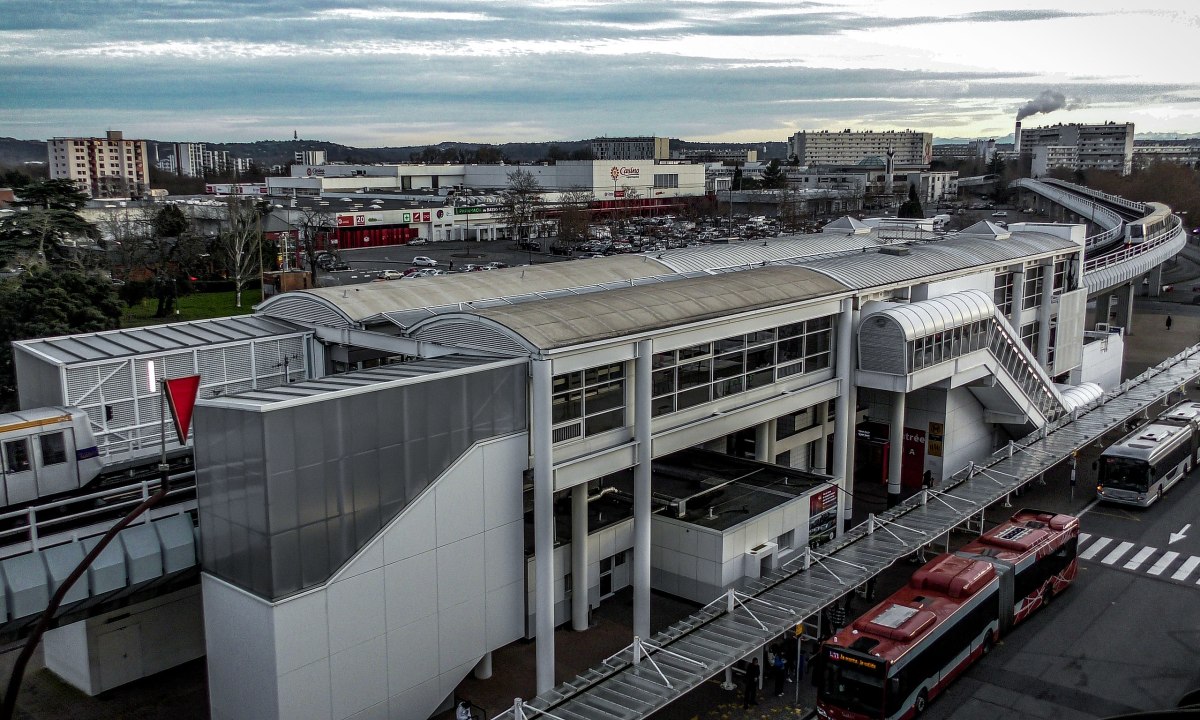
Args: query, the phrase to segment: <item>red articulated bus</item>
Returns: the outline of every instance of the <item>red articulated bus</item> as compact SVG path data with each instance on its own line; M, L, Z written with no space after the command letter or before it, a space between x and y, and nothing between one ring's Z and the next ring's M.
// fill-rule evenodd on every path
M940 555L915 572L908 584L827 640L818 656L813 679L818 688L818 715L834 720L897 719L917 717L952 680L993 647L996 640L1072 583L1076 575L1079 523L1076 517L1032 510L1023 510L955 553Z

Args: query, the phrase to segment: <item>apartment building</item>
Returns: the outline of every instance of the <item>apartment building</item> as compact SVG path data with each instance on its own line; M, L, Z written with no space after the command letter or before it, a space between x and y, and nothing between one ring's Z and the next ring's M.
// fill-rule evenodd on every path
M149 187L149 167L146 140L124 139L122 131L109 131L105 137L54 137L47 143L49 175L50 179L70 179L91 196L96 198L141 196Z
M665 160L670 159L669 138L657 137L634 137L612 138L595 138L591 142L592 159L597 161L610 160Z
M1133 161L1134 123L1110 123L1092 125L1078 124L1063 124L1034 128L1016 128L1019 135L1018 151L1038 156L1037 147L1054 147L1059 149L1046 152L1046 158L1054 156L1056 164L1049 167L1066 167L1073 170L1097 170L1118 172L1125 175L1131 172ZM1072 154L1063 148L1074 147L1073 160L1068 164Z
M892 150L896 165L929 165L933 156L933 134L908 130L877 132L872 131L854 132L846 130L840 132L820 131L816 132L800 131L793 135L789 142L791 155L796 156L801 166L820 165L853 165L873 156L884 156Z

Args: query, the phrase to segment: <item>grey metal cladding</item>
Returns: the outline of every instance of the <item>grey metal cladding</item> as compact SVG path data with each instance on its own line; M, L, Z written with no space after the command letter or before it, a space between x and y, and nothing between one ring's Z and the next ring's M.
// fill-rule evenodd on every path
M276 599L323 583L475 443L526 429L526 366L515 364L464 373L436 374L369 393L331 393L300 404L265 405L205 404L197 406L195 427L203 570L264 598Z

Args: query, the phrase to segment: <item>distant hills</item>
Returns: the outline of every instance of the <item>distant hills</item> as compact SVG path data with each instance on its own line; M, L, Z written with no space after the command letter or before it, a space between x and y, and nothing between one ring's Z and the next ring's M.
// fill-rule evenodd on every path
M204 143L211 149L228 151L233 157L254 159L258 165L265 167L292 162L296 152L306 150L324 150L329 161L364 164L405 162L430 147L443 151L461 150L466 154L485 146L496 148L504 157L513 162L536 162L552 156L566 157L588 148L590 140L571 140L534 143L505 143L496 145L449 141L436 144L388 147L357 147L317 140L296 139L283 141L265 140L243 143ZM38 140L24 140L0 136L0 165L16 166L32 162L45 162L47 158L46 142ZM760 159L786 159L787 142L739 143L714 143L673 140L671 144L672 149L728 149L757 150ZM184 141L146 139L153 158L154 146Z
M253 159L262 167L293 162L295 152L305 150L324 150L329 161L366 164L405 162L430 147L443 151L458 150L468 154L484 146L496 148L511 162L536 162L552 156L566 157L587 149L590 140L551 141L536 143L506 143L497 145L450 141L436 144L388 147L355 147L326 141L297 139L280 141L266 140L243 143L204 143L212 149L225 150L235 157ZM45 163L47 158L46 141L0 137L0 166L18 166L28 163ZM747 143L697 142L671 139L671 149L732 149L757 151L760 160L787 159L789 143L778 141ZM1200 141L1200 133L1138 133L1136 140L1154 142L1190 140ZM962 144L976 138L935 138L934 144ZM152 158L155 144L178 142L147 139ZM1010 135L994 138L1001 143L1011 143L1014 138Z

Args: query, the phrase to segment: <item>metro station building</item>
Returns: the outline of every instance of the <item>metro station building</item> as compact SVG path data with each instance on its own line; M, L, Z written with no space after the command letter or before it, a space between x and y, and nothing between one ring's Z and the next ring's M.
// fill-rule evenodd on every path
M406 281L300 291L275 296L258 307L256 316L305 335L301 377L234 392L201 392L194 435L211 711L214 718L421 718L440 710L467 674L491 675L491 652L523 638L536 642L538 692L554 686L554 628L565 622L586 633L589 611L621 588L633 588L633 633L649 637L651 589L703 603L843 530L853 510L852 479L880 483L893 501L916 490L927 472L935 481L1073 408L1090 380L1109 385L1120 341L1085 343L1086 289L1080 284L1085 226L1052 224L977 225L952 235L864 227L846 218L819 234ZM593 167L577 166L598 193L603 186Z

